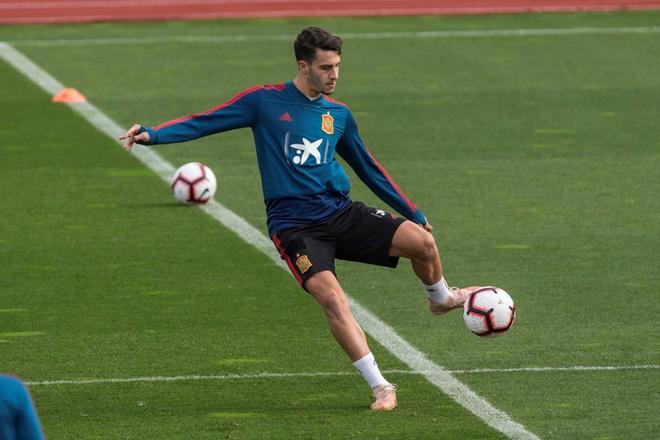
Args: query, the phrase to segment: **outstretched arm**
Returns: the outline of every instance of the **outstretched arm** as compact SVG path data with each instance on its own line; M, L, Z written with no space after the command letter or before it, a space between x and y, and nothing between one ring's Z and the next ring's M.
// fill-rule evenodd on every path
M210 110L169 121L154 127L147 127L137 124L133 125L119 140L126 140L124 148L130 151L135 143L150 145L173 143L188 141L212 134L253 125L256 121L259 102L259 93L264 87L258 86L242 91L226 102Z
M426 218L413 202L406 197L381 164L373 157L360 138L356 123L351 113L348 113L345 132L337 146L336 151L351 167L365 184L382 200L406 218L422 226L429 231L433 230Z

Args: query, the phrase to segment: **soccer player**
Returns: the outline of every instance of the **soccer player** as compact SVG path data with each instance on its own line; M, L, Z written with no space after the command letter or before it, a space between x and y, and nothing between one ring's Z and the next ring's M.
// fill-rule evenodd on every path
M432 227L423 214L403 193L383 167L366 148L360 137L355 119L346 104L330 98L339 79L342 39L316 27L307 27L296 37L294 48L298 69L294 81L248 88L212 110L173 120L154 127L134 125L119 139L126 139L125 148L130 151L134 143L152 145L189 141L203 136L249 126L254 136L267 214L267 226L273 242L300 285L315 298L325 313L332 334L370 386L375 400L370 408L377 410L392 410L397 406L396 387L383 377L369 348L363 331L352 315L344 292L335 274L335 258L395 268L400 257L410 259L413 271L420 279L427 293L431 312L442 314L462 305L473 288L450 288L444 278L439 254L432 233ZM335 158L335 154L341 156L374 193L403 217L397 216L352 200L349 196L349 179Z
M35 408L26 386L18 378L5 374L0 374L0 439L5 440L42 440L44 437Z

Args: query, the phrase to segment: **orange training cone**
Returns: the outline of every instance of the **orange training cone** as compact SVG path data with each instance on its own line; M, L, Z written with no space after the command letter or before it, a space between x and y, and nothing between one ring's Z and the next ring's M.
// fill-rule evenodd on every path
M52 102L59 103L68 103L85 102L86 98L78 91L74 88L64 88L53 96Z

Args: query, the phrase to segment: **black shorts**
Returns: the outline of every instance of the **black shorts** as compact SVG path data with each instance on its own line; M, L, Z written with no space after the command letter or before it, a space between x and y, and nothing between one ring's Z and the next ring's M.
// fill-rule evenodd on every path
M352 202L348 207L329 219L319 223L292 228L273 234L272 239L283 260L285 260L293 274L301 285L314 274L326 270L335 274L335 258L389 267L397 267L399 258L388 256L394 234L400 225L407 220L379 209L368 207L360 202Z

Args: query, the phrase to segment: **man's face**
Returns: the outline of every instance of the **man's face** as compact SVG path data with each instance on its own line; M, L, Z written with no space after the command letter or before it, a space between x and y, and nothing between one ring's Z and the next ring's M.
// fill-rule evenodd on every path
M311 64L304 61L300 61L301 65L301 69L306 75L309 87L316 91L328 95L333 94L339 75L339 70L341 59L340 55L336 52L331 50L322 50L317 48L315 57Z

